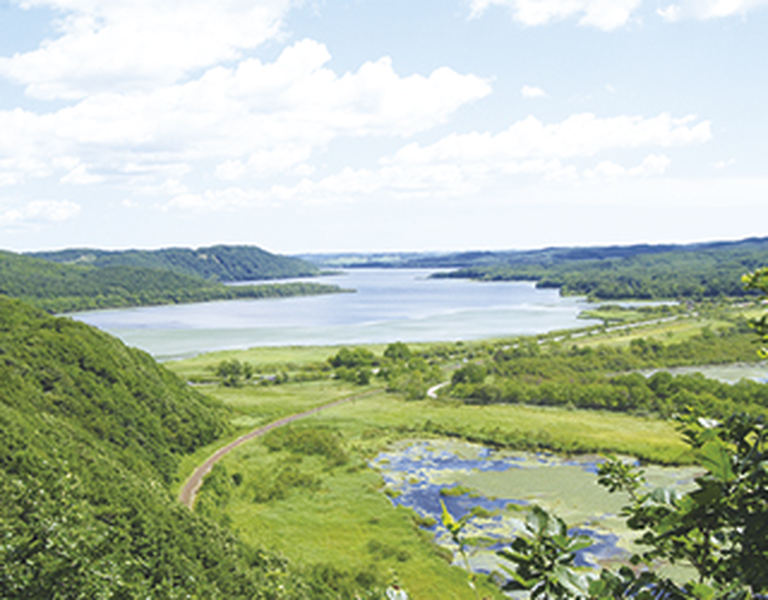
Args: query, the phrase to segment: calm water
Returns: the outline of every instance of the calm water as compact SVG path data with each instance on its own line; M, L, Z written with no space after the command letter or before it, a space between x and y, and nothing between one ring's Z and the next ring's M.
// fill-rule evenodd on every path
M488 337L538 333L594 323L576 318L587 305L581 298L561 298L557 290L541 290L526 282L497 282L481 283L464 280L430 280L427 276L435 270L360 269L314 280L356 289L356 293L280 299L227 301L85 312L70 315L117 336L130 345L144 349L159 358L183 357L204 351L274 345L301 345L404 341L466 340Z

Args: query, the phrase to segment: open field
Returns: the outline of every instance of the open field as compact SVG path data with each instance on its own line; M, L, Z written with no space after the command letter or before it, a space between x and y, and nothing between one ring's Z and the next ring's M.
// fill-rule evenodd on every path
M289 383L278 386L250 386L239 388L227 387L213 384L196 387L201 392L219 400L226 406L232 409L232 423L236 429L233 433L182 458L175 482L174 494L195 467L201 463L220 447L225 445L249 430L286 416L307 410L345 397L360 391L359 387L343 382L326 380L300 383Z
M215 379L215 366L222 361L233 359L254 364L262 373L276 373L282 371L292 371L305 367L320 365L344 346L282 346L256 347L244 350L226 350L207 353L184 359L165 362L165 366L189 381L210 381ZM380 356L388 344L353 344L354 347L363 347ZM416 351L436 345L431 343L408 343L409 347Z
M507 404L476 406L445 398L406 401L401 395L382 391L311 416L294 426L302 439L329 435L343 452L343 461L317 452L276 446L269 436L243 445L224 458L200 490L197 510L231 527L244 541L272 548L289 558L324 569L337 569L364 580L371 577L382 583L401 582L413 598L475 598L461 569L449 566L450 557L432 542L432 533L419 528L423 521L407 509L391 507L380 474L368 467L369 460L398 440L455 437L498 447L548 450L561 453L618 453L661 464L691 464L693 457L671 422L627 413ZM256 348L244 351L217 352L166 365L187 379L215 381L215 366L224 359L250 362L258 373L289 373L288 382L276 384L245 383L242 387L226 387L214 382L196 386L199 390L221 401L232 410L232 422L238 434L282 417L356 393L384 387L375 377L372 385L362 386L333 379L325 364L340 348L316 346L308 347ZM612 331L565 339L565 343L582 346L604 343L622 346L639 337L652 337L666 344L693 337L706 327L715 330L731 326L742 311L732 308L714 316L684 316L675 320ZM466 357L485 356L510 344L508 339L441 345L443 352L431 354L447 374ZM176 481L184 480L194 467L228 439L202 449L182 463ZM292 381L295 375L312 369L319 380ZM483 583L484 597L502 597L490 583ZM539 337L545 354L548 340L562 338L562 333ZM386 346L378 344L364 346L380 357ZM430 350L431 344L409 344L410 349Z
M201 491L198 509L232 527L243 540L276 549L288 557L306 564L331 565L362 577L371 572L386 579L396 577L415 598L474 598L463 571L448 567L445 551L433 546L431 533L421 531L409 510L393 508L384 494L380 475L367 467L367 461L394 441L405 438L453 435L490 443L584 451L611 450L666 462L686 462L691 459L670 423L620 414L520 406L475 407L436 399L410 403L393 394L382 393L327 410L293 426L304 431L310 429L334 432L349 458L339 466L321 457L282 450L271 452L262 440L247 443L221 461L228 480L236 474L242 484L230 488L222 498L204 487ZM235 390L222 390L215 394L241 414L260 415L281 413L284 395L273 388L252 387ZM310 382L324 401L348 388L323 388L316 382ZM309 394L293 401L292 407L312 405ZM483 591L484 596L497 597L498 592L490 586ZM286 392L309 384L286 384Z

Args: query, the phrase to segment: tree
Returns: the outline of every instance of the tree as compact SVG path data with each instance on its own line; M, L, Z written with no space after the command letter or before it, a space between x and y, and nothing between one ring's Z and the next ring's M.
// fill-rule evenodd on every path
M383 354L387 358L393 361L407 361L412 357L412 353L408 346L402 342L395 342L388 345Z
M768 297L768 267L765 267L743 276L742 280L745 285L746 289L759 291L761 294L760 300L765 301ZM759 336L761 341L764 345L759 352L763 358L768 357L768 326L768 312L760 317L751 321L751 325L755 330Z
M250 380L253 374L253 367L248 363L241 362L235 359L221 361L216 368L216 375L220 378L223 385L231 387L238 387L241 383L241 379Z

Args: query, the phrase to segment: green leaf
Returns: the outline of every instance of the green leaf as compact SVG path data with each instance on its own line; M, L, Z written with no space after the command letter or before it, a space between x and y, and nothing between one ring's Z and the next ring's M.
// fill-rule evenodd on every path
M727 449L721 442L712 440L702 446L698 454L701 464L709 471L712 476L721 481L725 482L729 482L735 479L730 460L730 454Z
M703 583L695 583L688 586L688 590L691 595L695 598L699 600L709 600L715 597L715 590L711 587Z
M572 569L562 565L556 565L553 569L553 576L556 581L574 595L582 595L586 593L587 589L587 581Z
M441 498L440 502L442 507L442 514L441 519L442 523L449 531L454 532L452 531L459 526L455 520L448 510L445 504Z

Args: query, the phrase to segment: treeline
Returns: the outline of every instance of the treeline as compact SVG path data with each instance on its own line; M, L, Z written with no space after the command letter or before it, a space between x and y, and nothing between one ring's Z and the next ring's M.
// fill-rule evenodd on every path
M635 339L625 348L604 345L595 347L557 346L544 352L536 343L522 344L496 353L485 361L468 363L453 373L450 394L472 404L515 403L656 414L665 417L692 409L719 419L736 412L742 412L768 415L768 385L745 380L733 385L711 380L699 374L673 376L667 372L658 372L647 378L636 370L688 365L726 363L752 359L755 354L754 335L746 325L714 333L706 329L701 334L686 341L665 345L653 340Z
M230 286L198 277L166 270L129 266L113 266L99 267L80 265L66 265L7 252L0 252L0 294L20 298L50 312L66 312L104 308L139 306L247 298L268 298L330 293L343 291L339 286L307 282Z
M273 254L255 246L236 246L219 245L195 249L183 248L171 248L155 250L138 250L110 251L94 249L70 249L58 251L30 253L31 256L59 263L88 265L100 267L117 266L130 266L172 271L178 273L222 281L240 281L311 276L319 274L319 269L309 262L296 258Z
M333 377L362 385L368 385L374 377L385 382L387 391L402 393L407 400L419 400L424 398L430 386L440 381L441 371L435 364L412 350L402 342L394 342L387 346L380 358L365 348L342 348L327 361L333 369Z
M724 296L743 296L752 292L745 291L740 276L768 262L768 240L759 239L734 243L687 246L664 252L625 253L625 255L606 254L604 258L594 258L597 252L564 253L542 254L539 261L529 257L525 261L517 259L499 260L494 264L470 266L448 273L434 274L436 278L468 278L486 281L511 280L515 281L534 280L541 288L560 288L563 295L584 295L598 299L614 299L627 298L644 299L683 298L700 299Z
M229 431L227 410L193 390L146 355L86 325L64 318L53 318L18 301L0 297L0 517L0 587L2 598L263 598L286 599L337 597L322 573L302 572L273 554L246 545L211 521L189 511L172 497L170 487L179 458Z

